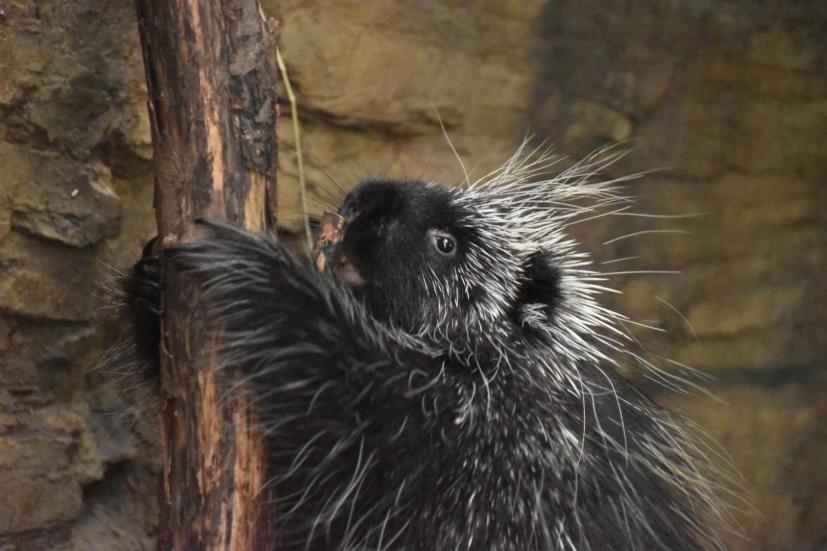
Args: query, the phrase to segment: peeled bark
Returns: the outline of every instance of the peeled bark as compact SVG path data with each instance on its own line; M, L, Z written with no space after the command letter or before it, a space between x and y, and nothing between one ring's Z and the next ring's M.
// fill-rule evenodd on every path
M198 237L199 229L192 223L201 216L222 219L256 232L275 228L276 145L276 116L275 27L263 19L256 0L193 1L175 0L136 0L149 97L148 103L154 149L156 218L163 248ZM182 550L207 549L258 550L275 548L274 517L267 512L269 498L262 490L266 478L262 438L251 402L238 392L228 398L224 392L238 375L230 369L218 370L221 328L208 323L196 283L189 277L171 272L164 274L162 337L162 436L164 459L159 548Z

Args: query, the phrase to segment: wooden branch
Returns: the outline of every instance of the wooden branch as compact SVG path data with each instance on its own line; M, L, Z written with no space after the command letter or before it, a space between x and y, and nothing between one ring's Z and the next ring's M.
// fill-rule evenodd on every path
M276 114L275 27L263 19L256 0L136 0L147 82L155 164L155 205L159 233L163 247L196 238L199 230L192 222L202 216L224 219L254 231L273 229L275 224L276 146ZM249 551L275 548L274 516L267 511L268 498L261 491L265 481L262 432L258 431L255 412L246 398L237 395L227 401L223 392L238 374L217 370L220 333L207 324L197 288L189 277L165 272L164 313L162 324L162 435L165 460L161 505L159 548L191 551L200 549Z

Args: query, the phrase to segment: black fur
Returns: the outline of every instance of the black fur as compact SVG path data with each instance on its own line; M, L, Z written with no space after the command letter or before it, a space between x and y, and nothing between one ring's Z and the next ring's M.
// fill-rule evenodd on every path
M512 311L512 315L515 322L522 324L520 317L520 307L530 304L539 304L547 317L553 317L555 309L559 306L562 299L560 288L560 277L559 270L554 266L552 261L543 254L537 254L530 258L525 267L526 280L520 289L515 307Z
M224 326L223 364L241 368L260 410L271 443L269 468L279 497L277 520L283 549L345 550L394 549L406 550L700 549L715 542L698 527L701 505L652 474L651 444L668 457L673 441L659 409L615 373L599 363L574 362L580 386L575 392L543 371L550 362L542 336L521 324L515 313L525 304L540 304L551 317L564 299L553 257L539 254L527 265L512 308L497 325L498 340L482 335L463 345L474 354L455 354L440 341L409 336L423 322L445 314L429 307L426 280L447 274L482 237L451 204L449 192L415 182L393 183L375 181L364 183L348 196L339 212L349 220L341 248L366 282L354 290L327 273L319 273L275 240L211 222L211 237L166 251L163 262L199 277L212 316ZM147 357L157 356L158 265L149 256L136 265L130 285L135 326ZM446 258L433 248L429 230L449 232L457 241L457 254ZM488 289L457 290L462 308L484 299ZM665 462L686 468L678 453Z
M144 371L146 377L157 384L160 380L158 352L160 336L161 292L161 260L156 249L157 237L152 239L145 245L140 258L123 281L124 301L122 306L131 331L130 339L135 357L129 359L147 367Z

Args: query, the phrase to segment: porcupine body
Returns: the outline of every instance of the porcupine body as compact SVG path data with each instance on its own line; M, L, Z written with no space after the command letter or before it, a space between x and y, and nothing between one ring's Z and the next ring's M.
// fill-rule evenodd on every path
M612 369L623 347L617 316L595 301L603 280L564 232L566 225L619 200L611 184L591 181L602 162L583 162L548 181L535 175L545 162L517 156L486 181L464 190L415 181L367 181L354 188L338 211L346 223L333 272L320 273L273 239L212 222L209 237L139 262L129 281L145 355L151 364L157 347L157 327L145 327L157 306L157 262L197 275L212 314L225 328L221 363L243 369L272 443L268 453L270 475L277 489L280 549L398 550L689 550L721 547L707 523L717 503L696 463L698 453L678 422Z

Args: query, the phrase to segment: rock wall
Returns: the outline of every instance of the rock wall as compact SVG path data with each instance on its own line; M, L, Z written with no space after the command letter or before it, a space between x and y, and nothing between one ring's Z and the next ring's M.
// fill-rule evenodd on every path
M103 282L112 277L112 267L125 267L152 230L150 148L141 62L134 14L130 3L85 1L81 2L0 2L0 382L0 549L135 549L151 547L156 505L152 490L157 486L153 461L142 459L140 436L119 420L118 407L94 381L93 369L106 339L94 324Z
M634 212L679 217L610 216L573 229L623 294L606 298L618 309L665 332L629 327L653 355L692 365L715 377L703 384L716 395L661 393L660 398L702 424L729 450L758 514L737 514L749 541L731 536L732 549L816 549L827 545L827 422L825 246L827 242L827 5L816 0L787 3L646 0L630 4L618 0L383 2L267 1L264 10L281 20L281 45L298 97L313 212L321 212L362 176L408 176L460 183L464 174L441 130L441 120L472 178L497 167L530 132L575 159L605 144L622 143L631 150L613 175L650 171L627 186L641 199ZM0 549L144 549L153 547L157 458L151 431L135 429L93 367L113 333L101 320L101 289L117 270L126 268L153 232L150 145L141 59L132 4L108 0L36 1L0 0L0 496ZM296 232L301 219L288 108L280 127L282 225Z

